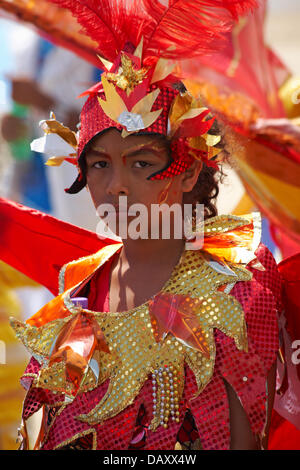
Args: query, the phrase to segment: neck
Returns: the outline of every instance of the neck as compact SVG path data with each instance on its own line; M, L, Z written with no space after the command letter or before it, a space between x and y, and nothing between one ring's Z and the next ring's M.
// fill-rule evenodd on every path
M136 240L127 239L123 241L123 249L121 253L123 260L127 262L128 266L138 266L138 265L146 267L152 265L170 266L174 265L179 261L180 257L184 250L185 242L183 239L161 239L155 240L151 239L143 240L142 239Z

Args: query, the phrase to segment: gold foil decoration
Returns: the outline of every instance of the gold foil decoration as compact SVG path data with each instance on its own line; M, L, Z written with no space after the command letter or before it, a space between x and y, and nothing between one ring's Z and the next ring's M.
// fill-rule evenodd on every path
M106 101L98 97L98 101L105 114L111 119L118 122L118 118L123 111L128 111L126 106L124 102L120 96L117 92L113 84L110 84L106 78L103 75L101 80L103 87L105 93Z
M143 44L144 40L143 41L143 37L142 37L139 44L138 45L133 55L138 58L139 58L142 63Z
M159 89L155 89L155 90L145 96L134 105L131 111L131 112L142 115L143 116L147 114L151 114L150 112L154 103L159 95L160 91ZM162 109L161 110L160 108L159 113L161 113Z
M187 91L185 93L177 95L172 104L169 115L170 127L169 138L173 138L176 133L184 121L188 119L192 120L196 118L206 111L208 111L208 108L202 106L201 100L193 98ZM202 155L196 152L197 150L206 153L208 161L217 155L223 150L213 147L221 142L221 135L213 135L206 133L201 135L195 136L195 130L191 121L191 137L187 137L190 149L189 153L197 160L202 160ZM205 115L203 118L203 122L205 122ZM199 134L200 130L198 130Z
M142 82L146 76L148 69L144 68L137 70L135 69L131 60L125 53L122 53L121 58L121 73L114 73L106 72L106 78L110 81L114 82L118 87L127 92L127 96L132 92L134 88Z
M109 71L113 65L113 63L107 60L99 55L97 55L97 56L103 65L106 70Z
M170 126L170 132L169 137L172 138L176 132L183 120L192 118L196 117L208 108L202 106L200 100L196 100L190 93L186 92L182 94L180 92L174 100L171 106L169 114Z
M166 59L160 58L157 62L152 77L150 85L151 84L152 84L162 80L166 78L171 74L174 69L176 64L171 62Z
M40 122L40 125L46 135L52 134L56 134L75 150L75 152L65 155L53 156L48 159L45 164L49 166L59 166L67 159L73 163L77 165L76 152L78 145L77 136L73 131L56 120L55 114L51 110L50 115L50 119L46 120Z
M139 121L140 124L142 119L143 126L140 128L145 128L151 125L158 117L162 111L162 109L151 112L151 109L160 91L161 90L157 89L145 96L138 102L133 107L129 112L123 100L116 90L113 84L110 84L106 78L102 76L102 83L106 98L106 101L98 98L99 103L106 115L116 122L120 123L120 119L125 113L130 119L130 115L140 118ZM125 137L135 132L138 129L127 130L129 129L123 129L122 136Z
M49 158L46 162L45 164L49 166L59 166L67 159L74 159L74 163L76 164L77 162L76 153L66 156L54 157L54 156Z
M206 251L188 250L183 253L181 260L174 269L170 278L162 289L160 294L164 300L180 297L187 300L182 319L192 316L199 326L199 338L202 350L196 347L171 328L165 328L158 337L149 307L153 299L136 308L123 312L111 313L99 312L83 309L83 313L96 322L104 337L111 354L96 350L92 358L98 363L100 373L97 381L90 367L79 387L79 393L92 389L109 379L109 385L106 393L100 401L88 414L77 416L82 421L91 424L101 423L119 413L132 403L149 377L157 384L155 395L160 411L155 412L150 427L154 430L162 424L166 427L171 418L176 420L176 410L172 415L170 409L161 404L162 389L172 391L171 384L175 374L177 378L176 396L180 402L184 387L184 364L187 363L195 375L199 394L209 382L213 374L216 350L213 330L217 329L233 339L238 349L247 351L247 333L243 309L239 303L229 292L237 281L251 281L252 273L239 264L232 262L236 258L234 252L224 250L223 257L227 259L229 269L215 269ZM53 349L53 341L79 312L71 303L70 294L79 288L83 280L63 294L65 306L69 308L70 314L67 318L54 320L38 328L12 320L12 326L27 348L35 356L42 366L39 376L31 386L44 388L59 392L61 388L60 383L65 380L64 363L56 363L56 370L49 365L49 358ZM205 222L204 226L209 252L220 258L219 248L226 241L231 249L236 245L243 244L243 229L254 232L246 240L245 245L249 251L254 250L258 242L255 232L260 227L253 227L254 217L248 214L248 218L219 216ZM157 376L164 366L168 371L168 378L165 374L162 382ZM100 257L99 269L107 258ZM43 384L42 377L47 378L47 382ZM195 334L194 323L190 327ZM245 261L241 255L239 261Z
M206 140L207 133L206 136L201 136L193 137L188 139L189 145L191 149L200 150L209 153L208 158L209 159L219 154L222 150L223 149L215 148L209 144L212 143L210 142L219 142L221 138L220 136L208 136L213 138L211 139ZM195 158L198 159L196 152L195 154ZM211 145L215 145L217 144L213 144ZM207 140L209 143L208 145Z
M75 132L74 132L55 119L55 115L51 112L49 120L42 121L41 126L45 133L46 134L53 133L58 135L66 142L75 149L77 149L78 144L77 139Z

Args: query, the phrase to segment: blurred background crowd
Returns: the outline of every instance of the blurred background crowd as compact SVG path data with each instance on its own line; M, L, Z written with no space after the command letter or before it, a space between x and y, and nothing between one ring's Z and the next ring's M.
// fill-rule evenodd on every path
M28 26L2 17L0 13L0 197L5 197L50 214L73 224L95 231L98 220L87 190L71 196L63 191L75 180L76 168L66 163L59 167L45 167L46 156L30 151L30 142L42 134L37 122L48 117L51 110L55 112L56 118L75 131L83 101L78 95L99 80L100 72L91 64L74 54L44 39ZM17 343L8 323L8 316L20 317L24 320L34 313L52 297L48 291L6 265L0 262L0 342L6 346L0 358L0 449L17 449L16 430L19 424L24 393L18 380L24 369L27 359L25 349ZM300 124L300 0L269 0L263 29L265 43L269 45L283 63L281 85L276 91L285 115L278 115L264 112L262 117L293 119L294 126ZM241 214L264 208L263 204L259 205L256 198L234 169L228 167L225 172L228 176L222 185L217 202L219 213ZM300 250L300 238L293 238L271 223L267 209L263 216L263 241L273 253L277 261ZM293 200L292 215L295 220L300 220L299 184L296 193L290 193ZM249 54L249 82L254 79L251 73L251 57ZM280 186L280 178L274 184Z

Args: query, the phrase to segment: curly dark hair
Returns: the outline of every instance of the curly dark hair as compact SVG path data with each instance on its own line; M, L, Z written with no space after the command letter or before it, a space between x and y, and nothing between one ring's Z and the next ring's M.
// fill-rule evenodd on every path
M215 202L217 197L219 193L219 180L218 176L219 172L215 168L209 167L203 163L203 166L193 190L189 193L184 193L184 203L189 203L194 205L194 210L196 204L204 204L204 217L205 219L213 217L217 215L217 210Z
M204 163L196 183L192 191L184 194L184 203L189 203L194 205L198 204L204 204L204 218L207 219L218 215L216 204L216 200L219 194L219 184L223 182L227 174L224 172L223 163L229 162L229 154L226 148L226 142L224 134L223 136L224 131L216 120L209 133L213 135L221 135L221 140L218 146L222 152L222 163L219 163L219 169L208 166Z

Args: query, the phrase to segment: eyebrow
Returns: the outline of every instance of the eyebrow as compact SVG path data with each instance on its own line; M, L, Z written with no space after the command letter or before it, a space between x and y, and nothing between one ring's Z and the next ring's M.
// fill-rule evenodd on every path
M153 141L151 142L150 142L133 147L123 152L122 152L121 156L122 158L130 156L134 156L139 153L150 151L160 157L161 156L160 152L165 149L164 148L163 144L159 145L157 142Z
M107 153L106 149L102 148L103 147L99 147L93 148L95 147L90 147L89 152L87 152L86 157L87 158L91 158L94 156L98 157L103 156L105 156L110 159L111 158L109 154Z
M149 150L159 157L161 157L161 151L165 149L165 145L158 143L155 141L151 141L146 143L135 146L121 153L121 158L123 159L127 157L134 156L139 153L145 153ZM111 157L107 152L105 148L99 146L95 147L91 146L90 151L90 156L104 156L110 159ZM87 158L89 155L87 152Z

